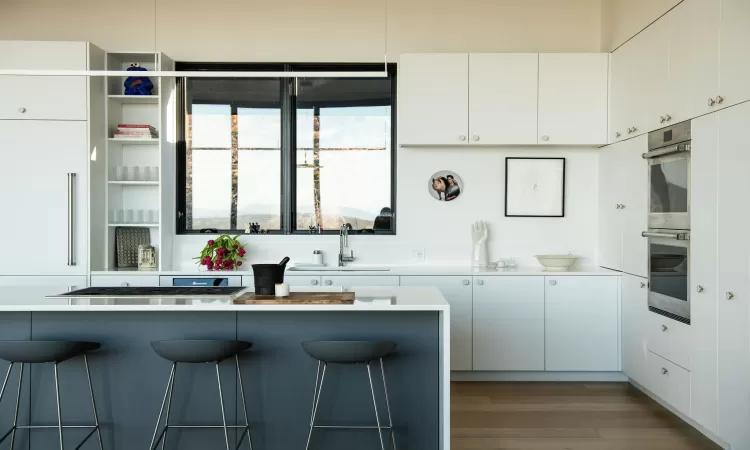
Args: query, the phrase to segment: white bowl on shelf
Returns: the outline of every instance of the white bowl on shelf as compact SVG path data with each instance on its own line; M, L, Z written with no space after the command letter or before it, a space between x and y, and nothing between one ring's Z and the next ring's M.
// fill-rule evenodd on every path
M566 255L535 255L540 264L544 267L546 271L561 272L568 271L574 266L578 259L578 256Z

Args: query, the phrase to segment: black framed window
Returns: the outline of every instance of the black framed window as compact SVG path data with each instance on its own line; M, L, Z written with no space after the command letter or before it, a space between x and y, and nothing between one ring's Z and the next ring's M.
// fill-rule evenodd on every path
M395 97L395 65L389 65L389 78L179 78L181 121L178 127L177 221L178 233L223 232L244 233L247 223L257 223L271 234L309 233L320 226L323 233L335 233L343 223L349 223L356 233L395 234ZM177 63L177 70L251 71L382 71L381 64L211 64Z

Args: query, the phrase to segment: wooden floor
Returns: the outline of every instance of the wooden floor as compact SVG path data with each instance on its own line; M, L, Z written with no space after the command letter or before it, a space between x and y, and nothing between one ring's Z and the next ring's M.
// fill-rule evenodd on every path
M626 383L530 383L454 382L451 395L452 450L532 449L537 450L714 450L719 447L638 390Z

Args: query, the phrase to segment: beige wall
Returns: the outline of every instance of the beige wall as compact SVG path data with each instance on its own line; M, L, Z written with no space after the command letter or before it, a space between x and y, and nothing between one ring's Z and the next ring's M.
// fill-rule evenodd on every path
M0 39L65 40L88 40L108 51L140 50L145 51L160 50L178 61L382 61L384 50L384 0L129 0L0 0ZM595 52L601 49L601 0L388 0L388 57L397 61L397 54L409 52Z
M602 0L601 10L602 14L602 50L609 52L618 47L683 0Z

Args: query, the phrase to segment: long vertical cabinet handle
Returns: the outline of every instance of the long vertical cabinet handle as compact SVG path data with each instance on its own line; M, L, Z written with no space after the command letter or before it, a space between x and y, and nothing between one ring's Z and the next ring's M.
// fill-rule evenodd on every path
M74 230L75 224L74 217L75 213L74 196L74 188L76 173L67 173L68 187L68 252L68 259L67 266L76 266L74 256Z

